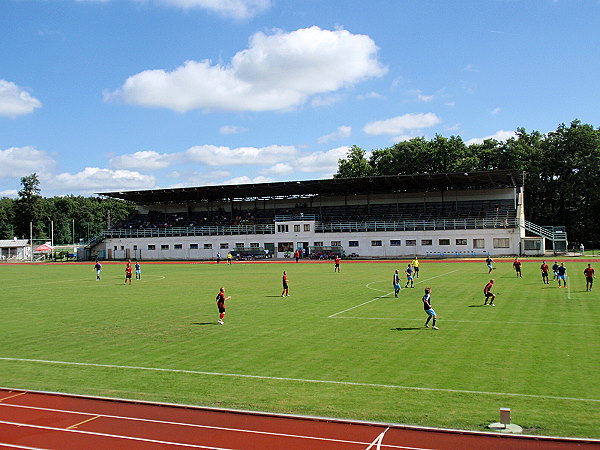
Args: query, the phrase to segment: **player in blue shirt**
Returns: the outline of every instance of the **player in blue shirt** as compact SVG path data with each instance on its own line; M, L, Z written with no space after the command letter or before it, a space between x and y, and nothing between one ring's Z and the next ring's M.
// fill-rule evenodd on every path
M437 317L435 312L431 305L431 287L426 287L425 290L425 294L422 299L424 309L428 316L424 326L428 328L430 320L433 319L432 326L434 330L440 329L436 325L436 321Z
M395 272L393 278L393 283L395 294L395 298L397 298L401 288L400 283L400 276L398 270L395 270Z
M567 270L565 266L564 268L564 263L561 263L557 270L558 287L560 288L562 287L566 288L567 286L566 273ZM564 285L565 286L561 286L561 279Z
M407 282L405 286L406 289L407 287L408 289L409 283L411 288L414 288L413 282L414 284L413 275L413 270L410 263L408 266L406 270L405 271L407 278Z

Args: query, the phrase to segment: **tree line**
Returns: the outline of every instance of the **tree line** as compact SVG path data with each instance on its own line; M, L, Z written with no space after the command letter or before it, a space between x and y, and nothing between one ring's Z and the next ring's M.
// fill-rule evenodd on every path
M59 244L66 244L86 242L106 229L109 220L113 225L127 218L136 208L132 203L119 200L94 197L72 196L61 196L45 198L40 195L40 183L37 173L21 177L21 188L16 199L6 198L0 198L0 239L11 239L15 238L30 239L30 222L33 230L33 238L37 240L50 240L53 228L54 243Z
M382 175L465 172L504 169L516 169L524 174L525 188L525 213L528 220L543 226L566 226L570 243L582 243L589 247L600 248L600 229L596 224L600 223L600 129L575 119L570 125L560 124L555 131L544 134L537 131L528 132L523 128L517 129L515 137L502 142L489 138L482 143L467 145L460 136L445 137L438 135L429 140L419 137L385 148L373 150L367 159L366 151L357 146L352 147L345 158L339 160L336 178L373 176Z

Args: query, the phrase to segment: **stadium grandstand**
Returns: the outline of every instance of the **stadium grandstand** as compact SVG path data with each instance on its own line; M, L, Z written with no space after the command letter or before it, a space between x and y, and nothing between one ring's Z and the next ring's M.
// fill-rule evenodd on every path
M108 229L88 246L89 257L108 259L207 260L232 253L237 259L288 258L298 249L307 258L328 258L340 255L345 257L392 258L417 255L421 257L531 255L544 255L547 241L556 250L567 249L566 234L560 227L541 227L526 221L524 215L522 175L516 171L500 170L479 172L342 178L254 184L228 185L100 193L99 195L135 202L138 210L125 221Z

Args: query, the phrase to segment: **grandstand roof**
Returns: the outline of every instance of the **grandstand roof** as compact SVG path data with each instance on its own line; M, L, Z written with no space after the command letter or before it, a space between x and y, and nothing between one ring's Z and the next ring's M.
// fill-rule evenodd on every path
M402 175L312 180L250 184L223 185L162 189L97 193L99 195L126 200L140 204L173 203L234 199L303 197L318 195L339 195L344 194L357 195L371 193L410 192L474 189L492 189L518 186L522 185L520 173L514 170L499 170L462 173L426 174Z

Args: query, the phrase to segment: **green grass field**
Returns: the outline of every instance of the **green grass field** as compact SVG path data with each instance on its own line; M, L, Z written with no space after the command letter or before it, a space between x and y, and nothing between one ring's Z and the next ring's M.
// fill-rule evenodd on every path
M268 264L143 264L143 279L123 286L124 264L105 264L101 281L96 282L93 265L0 265L2 326L0 333L0 386L254 410L480 430L499 419L498 408L511 407L513 422L523 426L525 433L600 438L600 304L599 291L585 292L584 264L568 261L569 289L557 289L556 284L542 285L538 262L524 262L522 279L516 279L510 263L499 263L494 274L497 307L483 307L482 289L489 277L484 263L423 262L414 289L402 289L399 299L393 298L391 282L394 269L404 269L405 263L342 263L342 273L333 273L333 264L280 263ZM425 286L432 286L432 303L438 315L439 331L422 328L426 317L420 300ZM222 285L233 298L228 302L224 326L218 326L215 296ZM291 297L281 298L281 271L288 270Z

